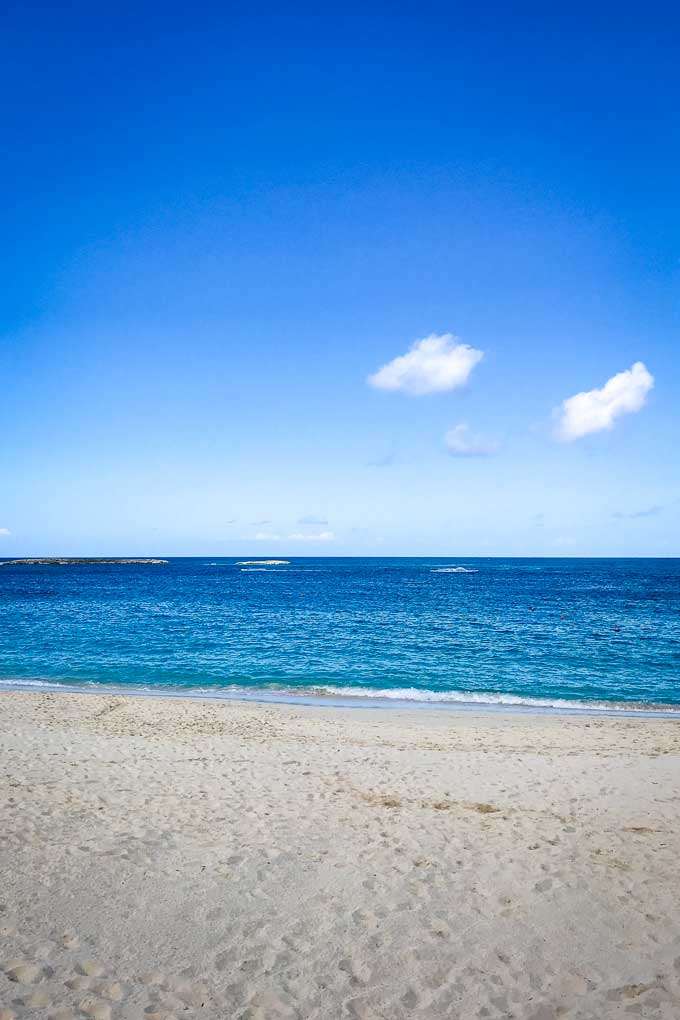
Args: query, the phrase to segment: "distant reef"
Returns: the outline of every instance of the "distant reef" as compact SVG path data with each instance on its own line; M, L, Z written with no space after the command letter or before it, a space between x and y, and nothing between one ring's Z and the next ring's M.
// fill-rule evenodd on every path
M111 564L118 565L164 565L168 563L167 559L149 558L77 558L55 557L43 557L41 558L23 558L0 561L0 566L20 565L41 565L54 566Z

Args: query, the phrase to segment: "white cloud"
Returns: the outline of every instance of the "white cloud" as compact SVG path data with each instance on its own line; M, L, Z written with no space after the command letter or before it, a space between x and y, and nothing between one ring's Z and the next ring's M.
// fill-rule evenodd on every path
M647 395L654 385L654 378L642 362L635 362L629 370L618 373L608 380L602 388L579 393L565 400L556 412L558 417L557 438L563 441L572 441L592 433L612 428L616 419L622 415L639 411L645 404Z
M325 531L315 534L293 533L288 535L288 539L294 541L301 541L324 542L332 541L336 538L334 532L330 531Z
M280 540L281 536L280 535L268 532L259 532L255 534L255 539L259 541L265 541L269 540L276 541Z
M451 390L461 387L466 383L473 369L483 357L483 352L460 342L451 333L433 334L415 342L407 353L395 358L367 378L368 383L375 388L393 391L401 391L413 395L420 395Z
M9 536L11 533L9 529L5 528L0 528L0 536Z
M468 425L464 423L460 423L446 433L445 438L445 444L449 453L453 456L469 457L482 456L488 456L496 452L498 448L497 444L471 432Z

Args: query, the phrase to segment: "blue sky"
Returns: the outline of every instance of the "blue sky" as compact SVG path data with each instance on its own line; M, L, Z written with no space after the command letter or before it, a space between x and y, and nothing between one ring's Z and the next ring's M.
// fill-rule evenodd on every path
M107 11L76 3L65 10L11 9L3 22L2 88L12 101L3 118L3 277L0 346L0 554L435 555L680 555L679 194L678 17L670 7L524 8L437 5L328 9L262 7L252 16L235 6L122 5ZM440 363L416 375L376 384L380 370L428 336L438 338ZM622 398L590 393L640 362L652 381L624 376ZM482 355L467 373L449 372L463 345ZM585 392L588 398L565 410L562 402Z

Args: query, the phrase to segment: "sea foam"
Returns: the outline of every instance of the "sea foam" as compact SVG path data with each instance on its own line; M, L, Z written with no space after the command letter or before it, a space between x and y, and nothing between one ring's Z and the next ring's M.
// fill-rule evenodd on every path
M381 703L397 707L401 704L425 707L430 705L450 708L486 710L498 709L535 710L551 713L557 712L676 716L680 714L680 707L668 703L606 701L524 696L495 692L454 690L442 691L413 687L388 689L333 685L313 685L291 688L284 685L243 686L237 683L221 686L157 684L120 684L91 681L58 681L33 678L0 678L0 689L41 689L54 692L109 693L177 698L185 697L212 700L237 700L294 703L331 704L348 707L354 706L378 707Z

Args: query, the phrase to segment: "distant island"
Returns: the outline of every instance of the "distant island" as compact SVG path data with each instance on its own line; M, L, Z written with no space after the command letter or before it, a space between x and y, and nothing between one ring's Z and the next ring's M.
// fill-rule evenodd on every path
M21 565L44 565L51 566L74 565L99 565L103 564L126 565L163 565L168 564L169 560L154 558L76 558L54 557L46 557L44 558L23 558L0 561L0 566Z

